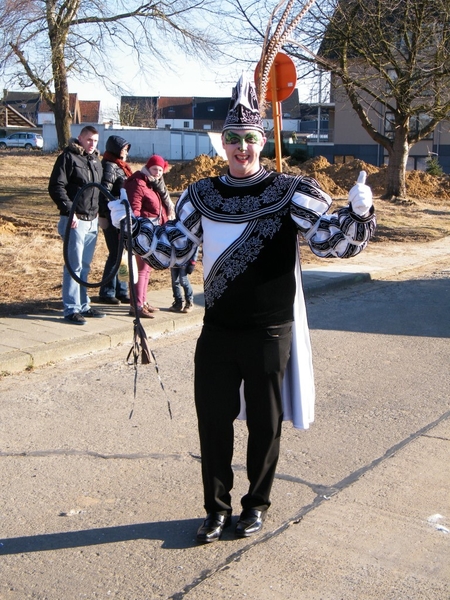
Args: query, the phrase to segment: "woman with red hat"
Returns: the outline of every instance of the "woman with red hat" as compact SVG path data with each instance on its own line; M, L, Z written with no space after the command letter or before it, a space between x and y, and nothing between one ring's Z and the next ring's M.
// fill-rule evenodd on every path
M175 217L174 207L164 182L163 174L168 168L168 164L160 155L151 156L144 167L128 178L124 185L133 214L138 217L150 218L155 225L162 225ZM138 271L138 279L135 288L139 317L148 318L154 318L152 313L160 309L150 305L147 301L147 292L151 268L141 257L136 256ZM134 308L130 305L130 315L134 316Z

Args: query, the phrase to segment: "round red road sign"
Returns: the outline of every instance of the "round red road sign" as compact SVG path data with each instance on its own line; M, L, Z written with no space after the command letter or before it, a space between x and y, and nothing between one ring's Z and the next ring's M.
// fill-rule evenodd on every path
M280 52L276 55L273 66L275 70L276 84L276 101L282 101L288 98L293 92L297 83L297 77L295 65L290 57L284 53ZM272 83L270 75L266 93L266 100L272 101ZM255 82L258 72L260 63L259 62L255 70Z

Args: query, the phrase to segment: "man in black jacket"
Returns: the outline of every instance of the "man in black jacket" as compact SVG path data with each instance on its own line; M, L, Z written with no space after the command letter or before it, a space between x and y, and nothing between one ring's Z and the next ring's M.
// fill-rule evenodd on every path
M58 225L58 232L64 240L68 219L77 192L86 184L92 182L101 183L102 168L96 148L99 138L97 129L92 126L85 126L77 138L71 138L68 145L56 160L50 179L48 190L51 197L58 207L61 216ZM99 191L98 187L90 187L79 197L71 226L68 247L68 255L71 267L76 275L83 281L87 280L96 245L98 231ZM86 287L79 284L72 278L66 266L64 266L62 296L64 307L64 318L66 322L81 325L86 324L86 317L95 318L105 317L105 313L91 308Z

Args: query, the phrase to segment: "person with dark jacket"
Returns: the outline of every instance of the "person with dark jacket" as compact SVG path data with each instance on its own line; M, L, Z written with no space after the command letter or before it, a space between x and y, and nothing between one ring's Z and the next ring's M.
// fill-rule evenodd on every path
M120 198L120 190L127 178L132 175L132 169L126 161L129 150L131 146L124 138L113 134L107 140L104 154L102 160L103 174L101 184L116 198ZM119 239L118 230L111 224L110 213L107 205L109 198L101 193L99 203L99 224L103 231L109 253L104 267L103 280L110 276L114 270L118 253L123 251L119 246ZM99 295L99 302L118 305L122 302L129 303L130 299L127 282L120 280L116 274L111 280L100 288Z
M56 160L50 179L48 189L50 196L57 206L60 213L58 232L64 240L70 211L77 193L85 184L95 182L100 184L102 176L102 168L96 148L98 143L98 130L92 126L85 126L77 138L70 138L68 145ZM100 190L96 187L89 187L79 196L71 225L68 246L68 256L72 270L83 282L87 280L97 241L99 201ZM86 318L97 318L104 317L105 313L91 308L86 287L79 284L72 278L66 266L64 266L63 275L62 297L64 308L64 319L70 323L81 325L86 324Z

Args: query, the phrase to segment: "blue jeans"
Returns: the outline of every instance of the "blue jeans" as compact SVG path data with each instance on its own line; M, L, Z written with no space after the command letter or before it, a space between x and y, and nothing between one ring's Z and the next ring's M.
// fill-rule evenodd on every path
M111 223L103 232L105 240L109 253L104 267L103 280L112 274L119 252L122 253L122 248L119 248L119 232ZM117 297L119 298L128 296L128 286L127 282L118 280L117 274L106 284L100 287L99 297Z
M172 287L174 299L177 304L183 301L181 288L183 288L186 301L193 302L193 292L185 267L172 267L171 270Z
M68 246L68 258L72 269L77 276L84 281L87 281L89 272L95 249L98 231L98 220L97 218L92 221L78 221L78 227L70 230ZM90 309L90 301L87 292L87 288L76 282L71 276L66 266L64 265L63 274L62 298L64 306L64 317L77 312L84 312ZM58 232L64 241L64 239L68 220L68 216L61 216L58 225Z

